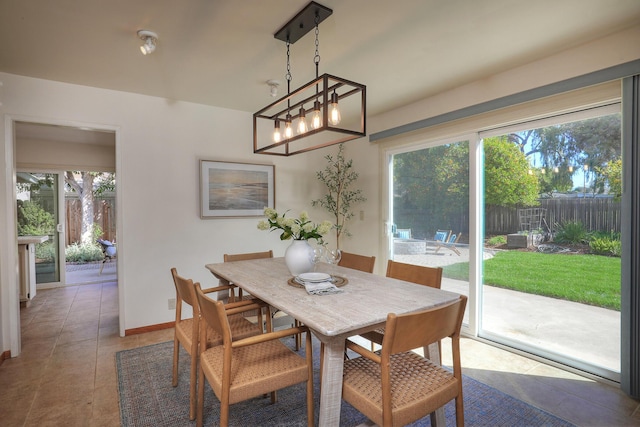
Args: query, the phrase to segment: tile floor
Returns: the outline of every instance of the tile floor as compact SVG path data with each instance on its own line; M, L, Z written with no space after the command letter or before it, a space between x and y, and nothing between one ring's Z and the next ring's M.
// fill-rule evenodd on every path
M76 286L39 291L29 307L21 310L23 352L19 357L6 360L0 367L0 424L5 426L118 426L120 421L114 354L120 350L172 340L172 329L119 338L118 330L117 284L113 282ZM640 402L628 398L616 388L586 379L527 358L469 339L463 339L462 348L464 373L580 426L640 426ZM445 353L442 358L447 362L449 356Z

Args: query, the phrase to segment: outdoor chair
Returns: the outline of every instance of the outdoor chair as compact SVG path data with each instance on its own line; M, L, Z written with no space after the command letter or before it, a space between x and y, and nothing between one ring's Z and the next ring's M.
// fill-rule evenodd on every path
M458 233L456 236L456 234L452 234L447 241L439 243L437 243L437 246L435 250L436 255L441 248L445 248L450 250L457 254L458 256L462 256L459 250L455 246L458 242L460 238L462 233Z
M338 265L344 267L358 270L370 273L373 273L375 262L375 256L367 256L345 252L342 252L341 258Z
M442 275L443 269L440 267L430 267L411 264L401 263L389 259L387 267L386 276L389 277L439 289L441 288ZM362 337L371 341L372 351L375 344L382 344L385 333L385 327L361 334ZM425 354L428 354L428 350L425 348Z
M111 261L116 255L117 250L115 244L108 240L97 239L97 243L99 243L101 247L104 257L100 267L99 274L100 276L103 270L104 265L107 261Z
M447 242L449 239L452 231L450 230L437 230L434 236L434 241L439 242Z
M410 229L397 229L396 232L397 238L402 239L411 239L412 237L412 230Z
M430 310L402 315L388 314L386 323L387 329L380 352L374 353L355 343L347 341L347 348L363 356L344 361L342 398L379 426L395 426L405 425L420 419L430 413L433 426L435 416L434 411L455 398L456 414L456 426L463 427L464 421L463 396L459 338L467 297L461 294L457 301ZM425 347L450 336L453 359L452 372L410 350L421 346Z
M232 332L228 315L243 310L243 308L227 309L221 301L215 301L207 297L196 283L196 292L202 318L203 326L199 331L202 341L206 338L205 324L223 338L223 345L200 349L200 367L198 379L197 427L203 426L204 394L205 377L220 402L220 426L227 426L229 422L229 405L270 393L272 404L277 399L274 391L306 381L307 425L314 426L312 342L309 328L302 326L263 334L239 340L232 341ZM280 339L290 335L297 335L302 333L306 334L306 358L301 357L282 343Z
M190 370L190 404L189 415L190 421L196 418L196 382L198 347L199 343L200 312L196 297L194 284L191 279L187 279L178 275L176 269L172 267L171 271L176 291L176 310L174 330L174 341L172 382L173 388L178 385L179 348L181 344L190 356L191 363ZM239 339L261 334L262 330L256 325L238 314L229 317L233 339ZM222 344L222 335L209 330L202 342L207 342L202 348ZM193 318L182 318L182 302L192 306ZM204 290L208 293L227 290L229 286L221 286ZM230 303L227 307L248 306L246 302Z

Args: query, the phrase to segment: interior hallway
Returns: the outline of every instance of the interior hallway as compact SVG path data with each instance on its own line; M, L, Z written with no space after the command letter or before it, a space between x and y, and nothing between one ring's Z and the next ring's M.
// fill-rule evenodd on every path
M174 329L152 332L120 338L118 334L118 315L117 282L110 282L45 290L39 290L30 307L21 310L23 352L19 357L6 360L0 367L0 417L3 426L115 426L120 424L115 358L116 351L172 340ZM469 339L462 339L462 355L463 373L550 412L579 426L640 426L640 403L627 397L616 388L581 377L527 358ZM448 364L449 355L443 354L443 361ZM184 425L192 425L186 419Z

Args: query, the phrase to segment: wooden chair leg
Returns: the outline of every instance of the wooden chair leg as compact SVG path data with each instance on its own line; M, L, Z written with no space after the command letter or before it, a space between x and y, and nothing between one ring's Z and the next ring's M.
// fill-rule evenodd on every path
M175 387L178 385L178 369L179 347L179 343L177 338L174 338L173 364L172 382L172 386Z
M205 379L204 372L201 367L198 371L198 383L197 404L197 408L196 427L203 427L203 418L204 396L204 383Z
M463 396L459 396L455 398L456 410L456 423L457 427L464 427L464 417L463 400Z
M197 366L197 351L195 351L193 355L191 355L190 380L190 402L189 419L193 421L196 417L196 388Z
M302 342L301 334L296 334L295 337L295 350L297 351L301 348ZM297 327L301 326L301 324L296 318L294 321L294 326Z

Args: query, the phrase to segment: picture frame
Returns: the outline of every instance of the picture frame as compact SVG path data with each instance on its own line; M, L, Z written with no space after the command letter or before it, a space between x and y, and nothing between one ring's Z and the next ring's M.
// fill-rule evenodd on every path
M275 165L226 162L224 161L200 160L200 215L201 219L240 217L256 217L263 216L265 207L275 208Z

